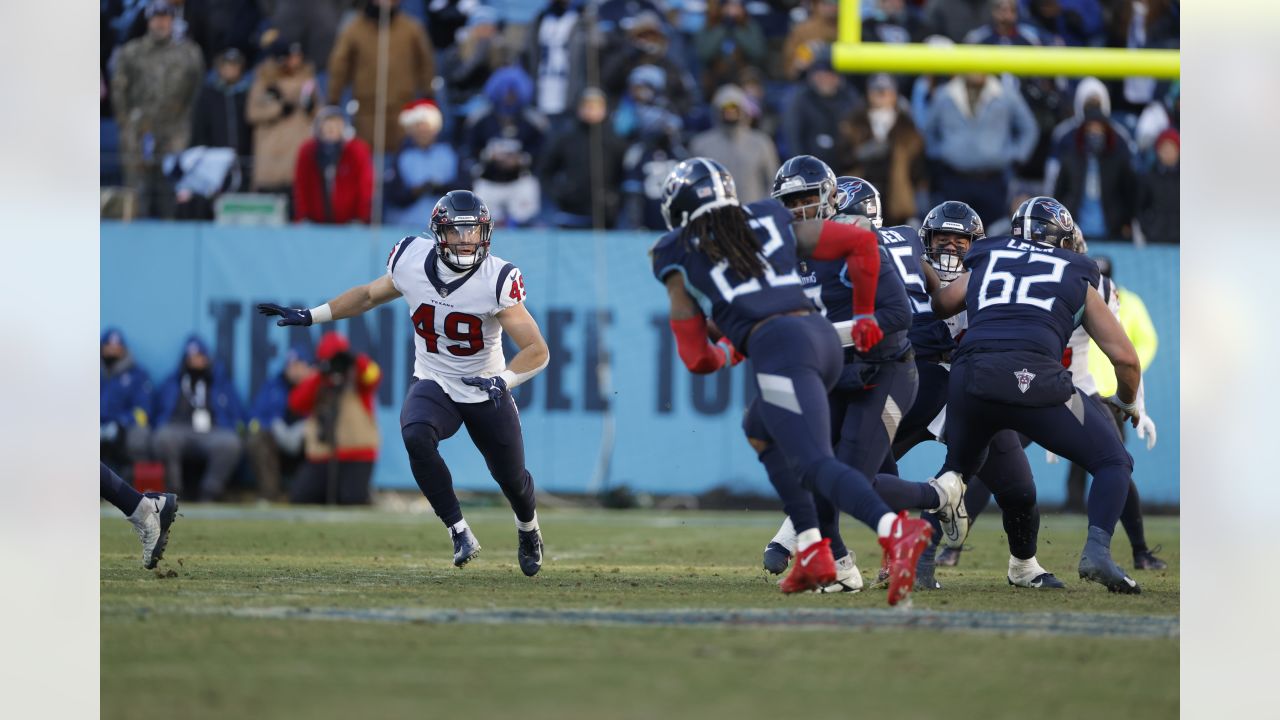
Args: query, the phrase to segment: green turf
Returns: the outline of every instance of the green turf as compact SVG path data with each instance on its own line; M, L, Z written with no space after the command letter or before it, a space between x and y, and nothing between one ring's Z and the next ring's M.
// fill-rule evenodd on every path
M781 517L770 513L687 513L547 511L542 518L549 556L543 573L530 581L514 565L515 534L508 513L488 511L467 514L485 550L463 571L451 568L448 537L433 517L364 512L310 513L283 520L217 518L195 508L179 520L160 575L137 568L137 541L123 520L108 513L102 518L102 619L103 717L128 717L136 704L136 682L149 681L149 701L175 717L489 717L780 717L787 713L840 712L849 716L906 706L917 717L1085 716L1170 717L1177 713L1178 640L997 635L958 632L398 624L233 618L192 612L247 607L605 608L725 608L884 607L882 590L851 595L783 597L759 569L759 554ZM1174 519L1148 519L1148 540L1163 545L1170 571L1137 574L1145 593L1121 598L1075 578L1076 554L1085 534L1082 516L1045 516L1039 558L1069 584L1065 593L1012 589L1003 581L1007 552L994 514L976 525L960 568L939 570L944 592L916 594L917 609L1178 614L1178 524ZM879 564L873 537L849 521L847 536L866 575ZM1115 555L1127 566L1128 544L1120 537Z

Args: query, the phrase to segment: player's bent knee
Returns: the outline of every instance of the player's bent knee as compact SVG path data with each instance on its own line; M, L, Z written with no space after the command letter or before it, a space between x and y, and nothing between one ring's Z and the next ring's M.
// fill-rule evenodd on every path
M406 449L411 456L432 455L438 452L439 437L435 427L425 423L412 423L402 427L402 436Z

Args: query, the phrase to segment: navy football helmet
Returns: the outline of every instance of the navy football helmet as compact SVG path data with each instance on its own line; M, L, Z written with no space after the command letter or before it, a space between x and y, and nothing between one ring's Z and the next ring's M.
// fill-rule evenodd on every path
M461 272L468 271L482 263L489 253L492 230L492 221L488 209L479 196L468 190L452 190L438 200L432 212L430 226L440 258L451 269ZM475 250L470 253L459 252L462 248L471 248Z
M771 196L783 202L798 220L829 219L838 211L836 175L825 162L811 155L800 155L789 159L781 166L775 175ZM818 198L816 202L793 206L788 200L794 202L814 195Z
M984 225L980 217L968 204L958 201L946 201L930 209L918 232L930 264L937 270L940 278L945 281L954 280L963 270L963 256L974 241L985 237ZM962 248L954 242L934 243L936 233L947 233L967 237L968 241Z
M877 188L867 181L860 178L849 176L842 176L837 179L838 200L837 204L838 214L847 215L859 215L867 217L876 228L881 228L883 224L881 199Z
M739 205L733 178L724 166L711 158L696 157L682 161L670 172L663 185L661 211L668 230L683 227L693 220L707 212L716 208Z
M1075 223L1070 213L1063 204L1054 198L1046 196L1037 196L1024 201L1015 212L1012 219L1012 235L1023 240L1053 247L1070 248L1074 241Z

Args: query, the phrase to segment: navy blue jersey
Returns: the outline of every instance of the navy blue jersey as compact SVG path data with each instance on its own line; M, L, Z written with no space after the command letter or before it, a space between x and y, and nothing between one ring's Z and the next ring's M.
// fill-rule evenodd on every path
M861 359L869 360L897 359L911 347L906 334L912 320L907 292L888 252L881 247L881 259L875 298L875 316L885 338L868 352L860 354ZM801 261L798 266L805 292L824 315L833 323L852 320L853 315L852 300L853 286L848 277L847 261L842 259L829 261Z
M919 266L920 259L924 254L924 248L916 229L904 225L880 229L880 242L891 255L906 288L913 317L908 336L910 343L918 355L926 358L945 354L954 350L956 345L949 327L946 322L936 318L931 310L930 299Z
M1019 349L1032 350L1054 358L1060 358L1071 334L1082 320L1088 288L1098 286L1100 274L1096 263L1086 256L1065 249L1045 247L1007 236L982 239L974 244L963 260L965 267L971 271L966 294L968 329L961 343L961 350L980 349L986 350Z
M766 258L766 269L762 277L742 278L724 261L713 263L698 249L695 238L683 239L684 229L676 229L662 236L650 251L654 275L662 283L671 272L682 272L688 290L723 333L742 353L748 354L746 339L755 323L774 315L800 310L814 310L814 305L804 293L796 267L797 259L796 238L792 229L792 215L778 200L766 199L744 206L761 247L761 254Z

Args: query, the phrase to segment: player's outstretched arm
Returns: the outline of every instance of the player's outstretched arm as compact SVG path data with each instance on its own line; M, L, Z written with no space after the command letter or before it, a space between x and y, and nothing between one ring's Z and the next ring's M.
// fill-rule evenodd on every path
M534 318L523 303L519 303L499 312L496 316L505 332L509 335L519 349L505 370L500 374L508 388L517 386L538 374L549 364L549 349Z
M947 319L966 309L966 295L970 272L964 272L957 279L946 286L933 291L931 295L931 307L936 317L940 319Z
M1141 370L1136 350L1117 319L1095 288L1091 287L1087 291L1083 324L1085 330L1111 362L1115 371L1117 382L1117 394L1111 397L1112 402L1129 416L1135 428L1143 411L1139 405L1138 390L1141 380Z
M351 288L319 307L310 309L298 308L290 308L268 303L258 304L258 310L265 315L282 317L277 323L278 326L294 325L309 326L315 323L325 322L352 317L358 315L401 296L388 275L384 275L369 283Z

